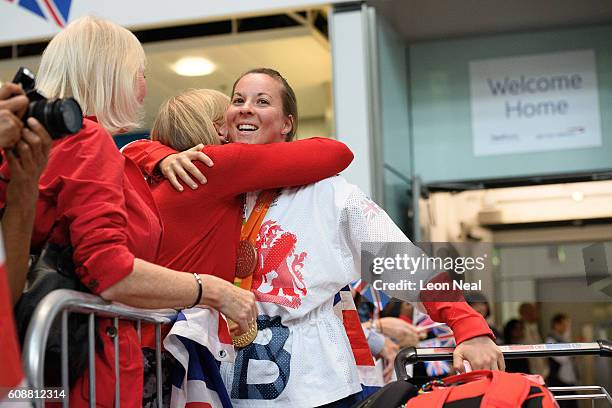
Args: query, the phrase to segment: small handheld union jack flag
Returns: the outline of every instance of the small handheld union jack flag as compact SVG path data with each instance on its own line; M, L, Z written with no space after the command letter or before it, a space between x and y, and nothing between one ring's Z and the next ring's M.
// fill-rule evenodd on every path
M376 315L382 311L383 309L391 299L388 295L381 291L374 289L371 284L370 284L360 279L350 284L351 289L361 294L366 300L374 305Z
M435 322L426 314L419 312L415 307L414 314L414 321L417 327L425 328L424 327L434 326L430 330L434 337L424 340L419 343L419 347L453 347L456 345L453 333L447 325L435 325ZM450 363L446 361L433 361L425 363L426 372L429 377L441 376L446 375L452 372L452 367Z

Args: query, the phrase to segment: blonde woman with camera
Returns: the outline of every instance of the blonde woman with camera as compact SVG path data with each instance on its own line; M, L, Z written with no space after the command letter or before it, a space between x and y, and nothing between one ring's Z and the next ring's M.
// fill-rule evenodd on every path
M111 135L136 127L142 116L143 101L146 94L144 49L131 32L109 21L94 17L83 17L74 21L52 39L43 54L38 79L38 88L49 98L72 96L80 103L85 116L83 127L77 134L53 142L47 169L41 175L32 242L33 249L39 248L48 242L73 249L73 260L77 277L91 292L107 300L142 308L181 308L194 306L215 308L247 330L258 314L252 294L214 276L195 273L179 273L154 263L161 242L162 226L151 194L137 167L118 152ZM143 361L136 330L131 322L121 321L118 333L120 349L121 406L139 407L142 401ZM113 406L115 385L113 340L105 329L112 324L108 319L99 319L99 332L103 347L96 352L97 406ZM87 406L89 384L86 371L73 385L70 397L71 406Z

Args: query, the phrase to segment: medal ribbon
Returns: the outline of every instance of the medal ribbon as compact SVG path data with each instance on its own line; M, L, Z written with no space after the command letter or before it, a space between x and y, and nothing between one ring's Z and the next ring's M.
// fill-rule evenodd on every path
M255 247L258 234L266 214L272 202L279 194L279 190L265 190L259 194L255 205L247 221L242 226L240 238L242 240L247 240ZM239 286L243 289L250 290L252 285L252 279L253 275L251 275L242 279L236 277L234 281L235 285Z

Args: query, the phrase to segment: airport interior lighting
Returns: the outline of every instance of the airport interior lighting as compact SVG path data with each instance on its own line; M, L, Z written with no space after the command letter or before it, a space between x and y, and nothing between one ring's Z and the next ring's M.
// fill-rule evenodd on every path
M183 57L176 62L172 67L172 68L178 75L191 77L198 76L203 76L211 74L215 69L215 65L209 60L205 58L201 57Z

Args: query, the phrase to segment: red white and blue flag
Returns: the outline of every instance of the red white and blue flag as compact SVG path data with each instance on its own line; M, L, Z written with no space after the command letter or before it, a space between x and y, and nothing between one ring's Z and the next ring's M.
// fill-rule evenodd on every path
M382 371L376 366L363 331L357 310L356 309L349 286L348 285L334 296L334 313L342 320L357 366L360 380L363 391L365 397L375 392L384 385Z
M391 299L388 295L381 291L374 289L372 285L366 282L360 279L350 284L351 289L361 294L366 300L374 305L375 309L375 313L380 313Z
M453 333L447 325L438 325L434 326L436 323L428 315L421 312L415 308L414 315L414 321L416 326L421 328L426 327L433 326L428 331L434 336L419 342L419 347L425 348L438 347L455 347L456 343ZM426 372L429 377L449 375L452 371L452 366L450 362L446 361L430 361L425 363Z
M177 361L172 376L172 383L171 408L231 408L232 404L219 371L220 362L233 362L235 358L235 353L225 319L216 311L211 309L193 308L179 312L177 319L168 335L164 340L164 348L172 354Z
M8 280L7 272L5 266L5 251L2 236L0 231L0 350L2 350L2 369L0 369L0 403L6 395L9 389L13 388L20 384L24 378L21 363L20 353L11 300L11 296Z
M364 197L361 201L361 209L363 213L364 218L370 221L382 212L382 209L373 201L369 197Z
M62 28L68 24L70 11L72 0L5 0L10 3L14 3L18 6L48 21L52 21L58 26Z

